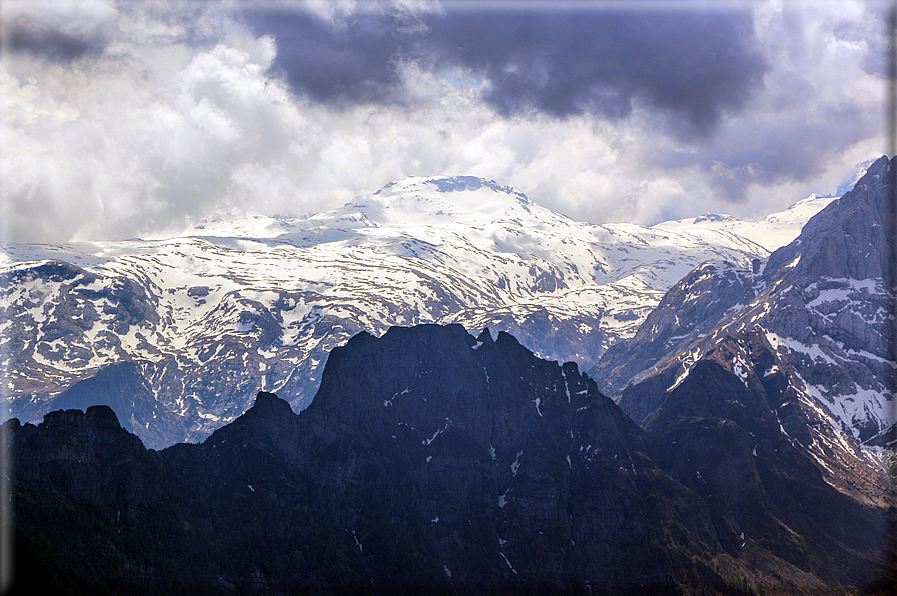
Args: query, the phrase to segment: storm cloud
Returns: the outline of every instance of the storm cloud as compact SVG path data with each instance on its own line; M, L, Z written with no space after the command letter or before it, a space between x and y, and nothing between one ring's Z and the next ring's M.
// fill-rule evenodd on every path
M833 192L855 164L880 156L884 149L883 14L863 0L804 1L746 0L730 4L650 0L631 12L620 1L555 3L462 0L218 1L13 0L2 3L4 59L0 65L0 223L4 240L49 242L178 233L193 221L215 214L311 212L329 209L405 176L470 174L518 186L535 201L574 218L597 223L628 221L645 224L714 211L750 218L777 211L812 192Z
M762 54L753 46L750 14L667 14L656 16L588 12L556 15L495 14L447 17L433 22L433 38L450 54L457 55L464 64L486 73L493 86L486 98L505 113L534 108L558 117L594 112L615 118L630 114L633 101L642 100L686 118L691 125L704 130L717 122L723 112L740 108L761 80L766 67Z
M26 52L55 61L68 62L86 55L97 56L103 51L119 14L114 5L100 0L87 0L80 2L61 0L57 2L8 2L3 4L3 50L11 52Z
M304 11L248 10L243 15L256 33L274 35L279 51L274 64L286 77L294 91L320 101L402 103L404 99L397 90L399 61L412 61L427 69L444 72L458 67L484 79L487 87L484 99L505 116L535 111L561 118L585 113L620 119L630 114L635 102L645 102L684 120L694 132L708 132L725 113L740 109L761 82L768 65L754 41L751 12L744 10L702 14L686 11L651 15L585 10L552 12L455 11L450 8L444 12L416 15L412 26L407 15L393 11L357 13L334 22Z

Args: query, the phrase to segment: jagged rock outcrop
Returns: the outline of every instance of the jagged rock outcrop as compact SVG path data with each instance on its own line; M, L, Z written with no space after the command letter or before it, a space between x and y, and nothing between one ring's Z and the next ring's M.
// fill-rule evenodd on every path
M701 504L680 489L648 459L644 434L572 364L562 366L535 358L512 337L501 332L494 341L487 331L475 339L458 326L409 328L393 328L379 340L364 333L331 354L319 394L301 418L305 431L300 453L318 465L309 472L341 506L340 523L352 528L365 551L377 558L375 584L390 583L390 562L402 561L403 576L416 585L454 586L472 590L513 588L534 591L581 590L590 585L602 589L630 589L643 584L664 591L680 580L681 566L691 567L675 553L679 547L704 560L696 572L707 573L713 541ZM675 539L661 530L684 516L693 516L697 523Z
M644 432L573 365L539 360L508 334L470 336L458 325L390 329L381 339L362 333L332 353L314 403L298 416L276 395L260 392L253 407L201 444L178 444L156 453L120 427L109 407L55 412L37 426L8 420L1 435L16 462L15 508L21 559L30 571L17 577L27 588L37 583L61 593L147 593L272 594L303 593L678 593L703 590L711 593L810 592L849 585L865 589L890 571L879 542L858 539L882 528L883 509L842 499L783 435L755 374L745 382L712 362L701 363L673 390L669 409L659 409ZM699 392L709 387L728 398L720 404ZM824 503L838 503L838 516L821 510Z
M739 377L752 369L761 382L765 398L789 439L813 460L826 482L852 498L880 505L893 502L894 490L889 473L893 463L897 369L894 358L894 292L892 274L894 247L889 241L888 222L894 222L891 204L897 161L880 158L853 189L812 218L794 242L774 252L766 263L751 272L741 271L743 297L719 290L732 287L723 273L709 270L705 279L696 272L682 280L646 320L633 341L615 347L591 374L606 374L620 407L645 426L659 408L670 409L669 398L705 358L714 358L727 371ZM718 305L718 311L705 317L689 318L694 302ZM666 348L662 343L671 333L677 339Z
M879 278L893 280L891 268L897 255L897 246L893 241L894 212L893 191L896 161L883 156L874 162L849 193L832 203L807 222L797 240L772 254L762 275L769 280L781 278L785 284L799 283L804 279L814 279L823 277L861 280Z
M742 358L743 348L725 341L717 350L695 364L688 375L669 394L663 404L646 419L646 428L660 441L659 460L681 482L701 495L708 503L721 544L730 553L743 552L747 558L777 557L820 580L822 585L856 584L887 576L892 523L883 507L874 508L826 483L819 466L802 442L818 440L813 428L791 419L792 436L786 431L775 408L781 408L787 396L770 389L777 381L763 376L762 365L745 362L736 375L725 365ZM793 569L781 575L784 582L793 581Z
M668 291L660 303L648 316L631 340L620 342L609 348L598 364L589 371L590 376L596 379L601 390L614 396L632 377L653 365L664 356L688 339L703 335L712 330L725 315L750 303L757 296L753 271L741 268L729 262L706 262L693 270ZM629 412L638 421L655 408L649 407L646 411Z

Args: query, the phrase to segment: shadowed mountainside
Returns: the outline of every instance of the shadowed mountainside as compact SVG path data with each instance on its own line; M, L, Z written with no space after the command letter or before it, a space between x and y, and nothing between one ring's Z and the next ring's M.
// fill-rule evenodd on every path
M469 336L460 325L391 328L381 339L362 332L331 353L316 400L298 416L275 395L261 392L252 408L201 444L179 444L156 453L122 428L111 409L101 406L51 413L37 426L12 420L3 425L3 439L15 458L15 517L20 585L45 584L59 593L140 593L277 594L300 593L757 593L766 592L813 593L849 585L867 589L888 578L889 568L881 542L857 536L885 536L885 510L850 499L826 484L810 460L783 438L766 405L721 366L680 387L682 417L657 416L647 434L572 365L539 360L508 334ZM727 396L737 417L708 396Z

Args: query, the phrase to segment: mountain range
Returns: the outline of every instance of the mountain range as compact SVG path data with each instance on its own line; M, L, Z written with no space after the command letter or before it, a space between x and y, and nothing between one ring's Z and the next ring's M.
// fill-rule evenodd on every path
M574 365L540 360L506 333L470 335L459 325L392 328L378 339L364 331L331 352L316 399L298 416L275 394L259 393L251 409L200 444L176 444L157 453L122 428L109 406L52 412L37 426L7 420L1 434L16 463L15 506L19 586L24 590L49 589L55 593L249 594L426 593L466 594L693 593L730 594L858 592L887 588L897 570L887 548L894 511L853 498L827 482L805 449L780 428L770 402L722 365L702 359L644 431Z
M895 298L894 194L897 159L880 158L840 199L811 197L785 212L748 226L719 215L646 227L582 225L537 206L516 189L473 178L408 179L326 214L297 219L259 218L239 222L213 221L179 239L84 246L13 246L4 282L4 356L14 363L7 388L29 389L9 402L21 414L4 423L0 437L16 466L3 520L14 519L23 586L65 593L160 593L263 594L314 593L886 593L897 584L895 553ZM313 293L330 306L301 302ZM794 240L776 248L790 225ZM542 320L522 305L542 308Z
M633 338L615 344L591 372L604 391L616 396L620 405L636 421L645 425L664 405L702 360L713 360L742 378L745 385L766 396L786 433L793 422L800 427L788 435L805 446L820 465L828 481L867 494L877 494L889 484L888 471L897 434L895 405L894 310L894 233L891 222L894 163L883 158L875 162L853 190L809 220L796 240L774 252L759 270L705 263L680 281L647 318Z
M474 177L406 178L333 211L300 218L254 217L203 221L175 238L47 245L5 245L0 285L0 354L7 408L4 416L35 422L54 408L88 407L99 389L123 420L147 445L159 448L181 441L198 441L246 410L259 389L286 395L295 412L303 410L314 396L328 352L362 330L379 335L393 325L458 323L471 330L490 328L511 333L540 356L589 368L614 344L631 337L668 290L699 264L709 261L747 268L766 258L779 241L798 235L801 225L830 198L813 197L751 226L750 239L739 229L706 225L717 216L645 227L628 224L595 225L578 222L539 206L517 189Z

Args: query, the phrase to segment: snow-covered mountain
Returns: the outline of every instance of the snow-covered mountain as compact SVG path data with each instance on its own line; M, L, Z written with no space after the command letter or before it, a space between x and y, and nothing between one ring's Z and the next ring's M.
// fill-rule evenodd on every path
M649 422L702 361L713 361L733 374L769 403L789 440L800 444L817 462L827 482L870 501L888 493L888 457L897 440L894 387L897 382L897 366L894 361L894 265L897 261L893 239L891 198L897 162L883 157L875 162L852 190L811 218L794 241L774 252L760 269L749 270L735 265L703 265L681 280L646 319L634 337L611 348L591 373L606 393L617 396L620 406L638 422Z
M8 415L44 424L5 423L0 437L16 463L17 531L42 555L29 560L76 573L46 576L92 587L105 581L109 562L89 554L100 536L133 585L197 586L316 589L324 585L392 587L398 565L403 582L458 587L513 585L527 588L679 591L712 585L721 593L874 591L894 582L889 532L894 526L897 364L894 357L897 254L893 198L897 161L882 157L838 200L814 196L753 225L714 215L651 227L583 224L544 209L516 189L478 178L411 178L325 213L304 217L211 218L176 238L51 246L8 245L0 279L0 350ZM540 361L502 328L549 358L597 364L586 377L575 364ZM214 433L203 444L148 451L123 426L153 448ZM254 543L255 560L228 545ZM278 548L284 544L316 544L310 552ZM249 409L257 389L277 390L291 405L263 391ZM60 539L79 548L56 549Z
M656 229L676 231L713 230L721 230L731 232L748 239L772 251L788 244L797 237L808 220L838 197L832 196L824 196L814 193L792 205L784 211L771 214L756 222L743 221L726 214L707 214L692 218L662 222L651 227Z
M50 409L87 406L100 390L108 401L120 400L122 422L152 446L200 438L245 411L258 390L279 391L298 412L308 404L319 382L320 370L329 351L363 329L378 336L391 326L436 322L509 331L543 357L591 366L612 343L631 336L668 289L703 261L728 261L744 268L769 255L765 247L725 229L671 230L626 224L596 225L578 222L539 206L515 188L474 177L408 178L358 198L335 210L306 217L211 219L175 238L43 245L5 245L1 280L3 382L10 415L33 421Z

